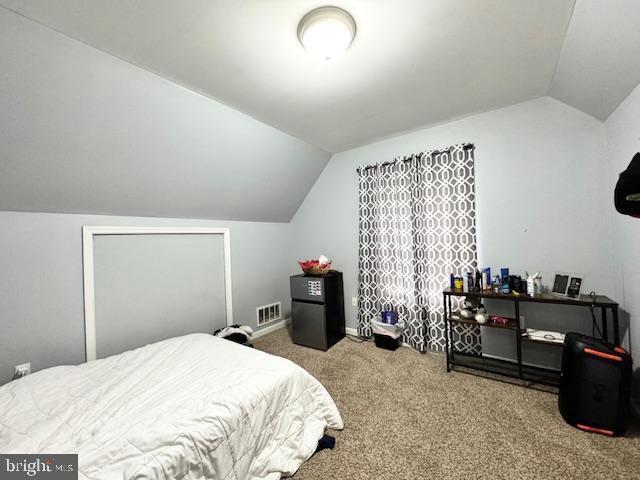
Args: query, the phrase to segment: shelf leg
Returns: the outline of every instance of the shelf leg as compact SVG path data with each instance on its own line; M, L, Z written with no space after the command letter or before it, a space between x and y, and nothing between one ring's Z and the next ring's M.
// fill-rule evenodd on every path
M450 372L449 348L448 318L447 303L447 296L443 294L443 308L444 314L445 340L446 344L445 348L446 356L446 369L447 373Z
M514 302L516 325L517 325L516 332L517 337L516 339L517 357L518 373L520 378L523 379L522 366L522 335L520 323L520 310L519 301L515 300Z
M601 310L601 315L602 331L603 339L607 342L609 341L608 334L607 313L606 307L602 307Z
M616 346L620 346L621 344L619 329L618 308L618 306L613 306L612 308L613 322L613 327L614 333L613 331L614 342Z
M451 323L449 321L448 328L448 340L450 348L450 362L455 360L454 353L453 329L453 327ZM452 309L452 304L451 295L449 295L448 298L448 314L451 315Z

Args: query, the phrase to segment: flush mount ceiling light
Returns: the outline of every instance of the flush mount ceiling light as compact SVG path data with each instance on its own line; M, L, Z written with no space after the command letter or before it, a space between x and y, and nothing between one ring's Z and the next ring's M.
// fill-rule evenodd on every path
M309 54L324 61L332 61L346 51L354 39L356 32L356 25L352 16L343 9L332 6L324 6L311 11L302 18L298 26L298 37L300 42Z

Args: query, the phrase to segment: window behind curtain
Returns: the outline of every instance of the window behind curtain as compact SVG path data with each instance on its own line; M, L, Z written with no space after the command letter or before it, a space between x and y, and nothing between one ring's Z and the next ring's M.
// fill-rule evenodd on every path
M397 310L407 326L403 340L419 350L444 350L445 338L442 305L442 292L449 284L449 274L473 270L477 267L475 217L474 147L467 145L455 145L445 150L424 152L387 163L359 168L359 296L358 327L360 335L371 336L370 320L386 308ZM457 325L454 331L454 343L457 350L480 353L480 332L477 326Z

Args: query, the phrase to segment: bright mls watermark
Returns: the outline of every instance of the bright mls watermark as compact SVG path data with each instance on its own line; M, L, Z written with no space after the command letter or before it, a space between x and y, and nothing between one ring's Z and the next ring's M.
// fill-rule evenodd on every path
M17 454L0 454L0 480L27 480L32 479L37 480L41 479L56 480L77 480L78 476L78 454L31 454L27 455Z

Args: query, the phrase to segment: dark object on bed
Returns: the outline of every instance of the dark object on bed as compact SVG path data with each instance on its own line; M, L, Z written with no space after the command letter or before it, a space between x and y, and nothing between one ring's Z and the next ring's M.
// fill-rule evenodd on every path
M622 347L612 345L595 338L576 333L567 333L563 346L562 369L558 402L560 412L567 423L582 430L612 436L622 435L626 431L628 420L632 365L631 356Z
M636 217L640 217L640 153L636 153L628 167L625 171L620 174L615 190L614 198L616 210L622 214Z

